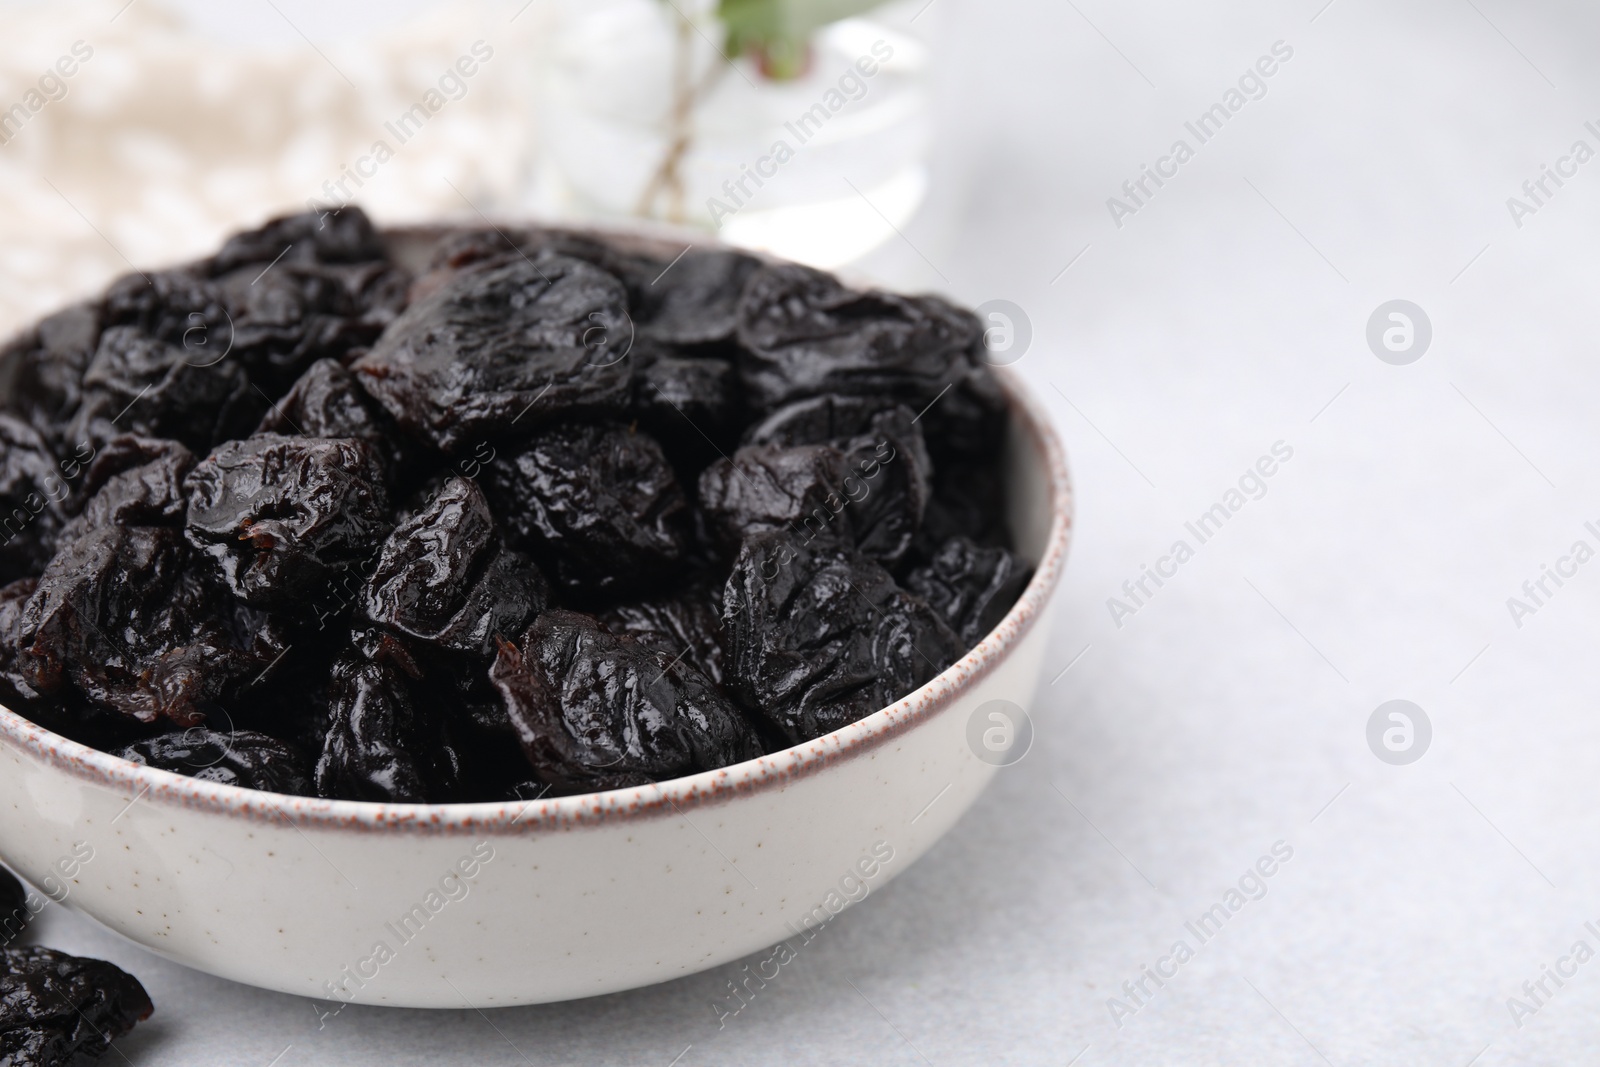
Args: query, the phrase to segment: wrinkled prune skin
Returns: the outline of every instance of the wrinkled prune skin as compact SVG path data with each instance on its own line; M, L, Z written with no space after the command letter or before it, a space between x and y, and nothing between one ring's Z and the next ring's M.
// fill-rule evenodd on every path
M0 951L0 1063L22 1067L65 1067L81 1054L97 1058L111 1047L111 1042L130 1031L136 1023L149 1018L154 1009L147 993L137 980L111 963L76 957L44 947L18 947Z
M182 482L196 462L192 453L178 441L129 435L112 439L94 457L85 474L83 490L87 498L64 534L73 537L88 530L112 524L127 526L182 526L188 504Z
M356 263L387 258L387 251L367 215L358 207L351 205L335 211L319 213L309 212L275 218L255 230L238 233L230 237L210 262L213 273L221 274L244 266L269 263L281 257L278 264Z
M680 659L648 648L629 637L607 633L589 616L560 610L543 613L523 636L519 646L503 641L489 676L502 696L537 777L552 788L552 795L632 786L726 766L761 754L760 742L741 715L709 679Z
M469 478L451 477L420 512L398 525L381 550L376 567L363 590L363 608L366 618L430 648L478 656L486 661L496 653L496 638L518 634L548 603L548 587L538 568L527 557L504 547L481 489Z
M1003 449L1009 409L999 382L982 357L984 350L981 339L969 350L966 370L957 377L953 386L925 409L920 420L930 454L939 468L956 462L998 464Z
M367 638L357 647L342 653L334 664L329 690L329 726L315 773L316 791L322 797L397 803L443 802L455 799L461 788L461 759L434 710L416 698L415 688L421 672L402 645L393 637Z
M541 433L516 452L502 455L482 470L482 483L501 526L517 545L527 548L558 586L575 593L600 596L613 591L660 584L685 557L689 547L689 511L687 501L662 450L650 436L617 424L566 424Z
M281 262L264 271L253 264L223 277L216 282L228 300L234 328L230 359L242 362L275 396L310 363L320 358L343 359L354 347L370 345L403 310L408 277L400 270L383 261L352 265L324 265Z
M731 556L746 537L759 533L788 530L805 539L834 543L854 543L855 531L845 484L851 474L849 458L828 444L793 447L754 445L739 449L732 457L716 461L702 472L697 486L703 524L722 550Z
M0 588L0 702L16 710L37 699L38 695L24 677L21 668L21 635L24 611L38 584L38 578L23 578L11 582Z
M188 730L164 734L123 748L114 754L128 761L215 783L292 795L314 796L302 754L286 743L264 734L246 730L232 730L225 733L197 727Z
M720 358L682 356L674 350L641 341L634 346L630 357L635 365L633 412L640 422L659 441L681 469L686 468L696 471L731 446L741 420L737 376L732 363Z
M366 441L383 461L394 485L412 453L385 411L360 388L352 374L334 359L321 359L312 363L281 399L274 403L261 420L255 432L330 438L354 438Z
M262 670L275 654L273 634L264 617L232 603L210 578L208 569L177 528L107 525L85 529L66 541L47 567L25 609L19 641L22 678L38 693L56 697L69 687L95 703L145 723L164 718L184 727L204 719L203 704L231 696L235 683Z
M10 414L0 413L0 583L40 573L55 551L58 536L64 521L64 505L71 491L46 440L28 423Z
M84 401L73 421L72 436L101 443L121 433L176 439L198 452L209 449L214 443L247 434L265 403L252 387L243 365L228 359L204 365L193 352L179 345L145 335L133 326L113 326L102 334L97 350L83 378Z
M618 279L581 261L561 256L544 256L533 262L520 257L502 266L462 274L400 316L353 368L364 389L381 403L398 424L450 454L470 449L480 441L525 438L553 418L622 414L632 395L632 366L626 357L633 338L626 293Z
M675 595L614 606L598 615L596 620L612 633L632 637L647 648L674 658L681 657L718 685L724 684L724 657L720 603L721 593L720 584L707 581L697 581Z
M740 297L749 278L761 265L753 256L727 250L691 249L647 285L635 312L642 337L672 344L687 345L721 342L733 338L738 326Z
M956 537L945 542L928 565L914 569L906 577L905 586L941 614L969 649L995 628L1023 592L1032 576L1032 567L1005 548L980 546L965 538Z
M932 493L933 467L916 416L907 408L879 398L849 397L830 394L785 405L746 433L746 443L790 446L829 443L846 456L848 471L841 483L857 545L863 553L891 567L911 548Z
M350 438L308 438L261 434L219 446L187 475L187 534L192 544L212 560L225 583L241 601L258 607L278 609L295 618L309 622L315 606L341 577L370 558L392 528L382 466L368 443Z
M99 341L101 315L97 303L80 303L48 316L0 350L0 366L12 374L9 407L27 420L58 447L65 442L52 440L64 432L65 424L81 402L81 381Z
M879 564L853 551L823 546L810 547L783 533L753 535L743 544L725 589L723 613L727 636L729 685L744 706L755 710L792 745L824 735L898 701L936 676L961 655L960 641L941 616L924 601L900 588Z
M14 941L31 920L33 912L27 905L28 894L19 880L8 871L0 868L0 949Z
M212 363L231 345L232 329L225 298L216 286L189 267L163 271L124 275L113 282L101 301L100 324L102 330L120 326L132 328L138 335L172 344L184 349L195 364Z
M829 393L891 397L920 408L967 369L966 353L977 339L977 320L935 296L913 297L848 289L831 275L798 265L764 267L751 277L744 290L739 310L740 375L752 404L767 411L797 399Z

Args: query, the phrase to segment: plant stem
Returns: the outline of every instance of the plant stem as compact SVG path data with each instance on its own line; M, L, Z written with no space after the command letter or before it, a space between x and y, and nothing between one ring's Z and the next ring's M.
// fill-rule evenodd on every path
M691 71L692 61L693 27L680 13L675 40L673 102L670 114L668 147L661 161L646 184L634 213L644 217L652 216L657 196L663 192L667 194L667 219L680 224L685 220L685 192L681 167L693 141L693 113L696 106L715 85L722 75L724 66L713 61L697 84L693 81Z

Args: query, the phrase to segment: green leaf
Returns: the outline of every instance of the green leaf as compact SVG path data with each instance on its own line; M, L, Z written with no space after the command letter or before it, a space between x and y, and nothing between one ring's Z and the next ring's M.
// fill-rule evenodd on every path
M880 5L884 0L718 0L717 13L727 32L726 49L731 58L751 52L760 57L763 72L776 79L791 78L803 73L806 67L810 37L822 26L860 14Z

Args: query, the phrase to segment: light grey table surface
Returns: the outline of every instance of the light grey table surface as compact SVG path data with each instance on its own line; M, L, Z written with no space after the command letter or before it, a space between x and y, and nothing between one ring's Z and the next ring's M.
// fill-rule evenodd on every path
M1600 161L1588 162L1518 220L1506 202L1581 141L1600 151L1592 6L1481 0L1144 3L935 0L944 21L939 178L927 217L865 266L893 283L943 288L970 302L1007 298L1028 311L1034 339L1018 366L1056 415L1079 485L1077 540L1058 603L1047 681L1031 705L1037 742L928 856L829 928L753 1004L719 1031L710 1003L734 966L653 988L576 1003L478 1013L350 1009L320 1029L314 1002L253 990L169 965L57 908L43 917L41 940L118 961L144 980L161 1011L117 1048L133 1064L1029 1064L1577 1064L1597 1061L1600 962L1588 961L1534 1003L1522 990L1600 925L1599 717L1600 562L1587 562L1518 620L1507 603L1580 541L1600 550L1596 419ZM1402 697L1425 709L1433 737L1424 757L1405 767L1381 762L1367 744L1367 721L1380 703ZM1368 349L1368 316L1395 297L1416 302L1432 323L1432 345L1414 364L1388 365ZM1185 129L1280 40L1293 54L1206 144ZM1186 530L1279 441L1294 452L1204 545ZM1204 943L1189 928L1278 843L1290 859ZM1118 227L1106 201L1182 137L1196 151ZM1115 621L1106 602L1184 538L1196 552L1132 614ZM1182 939L1195 954L1150 997L1122 991Z

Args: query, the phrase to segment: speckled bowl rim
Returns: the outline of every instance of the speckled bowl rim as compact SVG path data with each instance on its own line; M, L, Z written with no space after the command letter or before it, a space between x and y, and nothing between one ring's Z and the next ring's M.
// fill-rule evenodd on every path
M209 782L133 763L57 735L0 705L0 737L41 761L82 781L123 791L128 798L160 807L178 807L260 823L288 823L295 827L375 833L419 833L458 836L515 835L586 828L623 821L661 817L782 788L786 784L873 751L942 712L996 668L1041 619L1060 580L1070 544L1073 519L1071 484L1064 450L1044 408L1031 398L1020 375L1006 367L995 367L1015 419L1042 465L1049 499L1050 527L1033 579L1001 622L961 659L911 695L852 724L814 740L732 766L644 786L535 801L434 804L395 804L288 796Z

